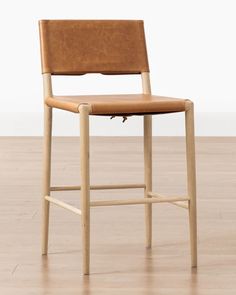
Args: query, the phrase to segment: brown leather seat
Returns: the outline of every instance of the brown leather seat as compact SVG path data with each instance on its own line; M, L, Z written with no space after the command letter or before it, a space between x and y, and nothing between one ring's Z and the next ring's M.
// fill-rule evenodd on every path
M42 68L44 74L50 73L52 75L78 75L90 73L99 73L112 75L117 74L135 74L148 73L149 69L144 32L143 21L129 20L63 20L41 20L40 25ZM90 107L90 114L97 115L111 115L154 114L174 112L181 112L186 110L185 103L187 100L150 95L151 91L143 91L146 94L77 96L53 96L50 94L45 97L45 103L50 107L57 108L78 113L80 104L88 104Z
M185 105L188 100L184 99L180 99L144 94L129 94L127 95L101 95L69 96L59 96L47 97L45 102L48 106L65 110L77 113L79 112L79 106L82 104L86 104L90 105L91 109L90 114L95 115L100 115L139 114L153 114L185 111L186 109Z

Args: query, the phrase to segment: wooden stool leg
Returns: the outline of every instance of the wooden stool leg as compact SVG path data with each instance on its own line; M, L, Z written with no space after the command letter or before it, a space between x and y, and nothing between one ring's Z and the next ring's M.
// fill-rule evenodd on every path
M187 102L187 110L185 113L186 135L186 144L187 166L187 178L188 194L190 198L189 205L189 219L190 233L191 253L191 257L192 267L197 267L197 227L196 192L196 176L195 159L195 155L194 122L194 110L192 102Z
M82 216L81 214L82 232L82 244L83 266L83 275L89 275L90 255L90 195L89 164L89 112L90 108L86 105L82 105L79 107L80 117L80 152L81 186L81 208Z
M152 191L152 116L150 115L145 115L144 118L144 165L145 185L146 185L145 192L145 197L149 197L147 193ZM146 234L146 248L150 248L152 244L152 204L146 204L145 207L145 212Z
M51 147L52 125L52 108L45 105L44 108L44 142L43 163L43 204L42 237L42 255L46 255L48 251L48 243L49 221L49 213L50 205L49 201L45 200L45 196L49 196L50 194L50 188L51 166Z

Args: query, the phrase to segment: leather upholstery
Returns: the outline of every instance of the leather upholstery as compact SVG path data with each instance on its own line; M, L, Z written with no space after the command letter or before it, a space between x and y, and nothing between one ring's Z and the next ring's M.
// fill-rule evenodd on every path
M149 71L144 32L143 21L131 20L43 20L39 22L40 30L41 47L42 69L43 73L67 75L76 75L90 73L117 74L134 74ZM90 107L90 113L94 115L106 115L153 114L173 112L180 112L186 110L186 100L143 94L127 95L104 95L82 96L54 96L45 98L45 103L49 106L77 113L81 104L88 104Z
M81 104L89 104L91 111L90 113L94 115L105 115L140 114L153 114L186 111L186 103L189 100L170 98L166 97L143 94L130 94L128 95L108 95L74 96L59 96L47 97L45 101L47 105L53 107L77 113Z
M143 21L131 20L41 20L39 23L40 31L42 72L45 73L67 75L91 73L116 74L133 74L149 71L144 32Z

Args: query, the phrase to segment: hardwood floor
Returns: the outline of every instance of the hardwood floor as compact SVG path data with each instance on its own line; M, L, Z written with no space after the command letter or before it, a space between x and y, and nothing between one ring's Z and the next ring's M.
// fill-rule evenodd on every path
M42 171L41 167L42 155L42 138L20 138L0 138L0 156L1 164L0 179L1 189L0 224L0 295L83 294L89 295L140 294L223 295L236 294L236 138L198 138L196 147L197 151L198 217L199 247L199 265L197 270L190 268L189 242L187 210L167 204L153 204L153 249L145 250L144 213L144 205L135 206L107 207L92 208L91 217L91 276L81 276L81 254L80 221L78 216L52 205L51 209L49 249L48 257L41 257L40 232L41 196ZM142 144L140 138L100 138L91 139L91 184L143 182L143 167ZM153 180L154 192L173 194L186 192L185 149L183 138L171 138L154 138L153 147L154 155L153 159L154 175ZM79 138L54 138L52 185L79 185ZM91 196L93 200L110 198L143 196L143 189L92 192ZM79 207L79 192L54 192L55 195Z

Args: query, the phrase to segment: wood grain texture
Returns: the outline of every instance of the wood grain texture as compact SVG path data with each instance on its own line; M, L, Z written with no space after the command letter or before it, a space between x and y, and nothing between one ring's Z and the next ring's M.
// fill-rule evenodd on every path
M49 226L50 205L49 201L45 199L45 196L50 196L51 169L51 155L52 133L52 124L53 112L52 108L51 108L44 104L44 131L43 152L44 156L43 157L43 179L42 202L42 208L43 206L42 213L42 255L46 255L48 251ZM45 90L46 93L49 90Z
M195 152L195 146L194 123L194 106L192 102L187 103L188 108L185 113L186 145L186 150L187 172L187 187L188 195L190 199L188 203L189 211L189 221L190 241L191 255L192 267L197 267L197 210L196 197L197 199L196 192L196 175Z
M60 207L70 211L76 214L81 215L81 210L73 206L71 206L71 205L52 197L46 196L45 195L45 199L51 203L52 203Z
M90 277L82 277L81 250L81 227L80 217L53 206L51 210L51 232L48 257L42 257L40 253L40 241L42 162L42 138L0 138L0 157L1 161L0 180L1 189L0 226L1 241L0 246L0 294L9 295L17 294L22 295L103 294L108 295L129 294L133 295L154 294L174 295L178 294L189 295L234 295L236 291L236 204L235 200L236 188L236 138L196 138L198 203L198 235L199 246L198 269L191 271L187 211L170 204L158 204L153 207L153 249L145 249L145 226L143 222L144 214L142 206L131 206L95 208L91 210L91 251L92 261ZM101 184L126 183L142 183L143 177L142 138L91 138L91 183ZM186 195L186 170L184 138L153 138L153 191L163 194ZM52 185L79 185L79 138L53 138L53 146ZM120 190L92 191L90 199L116 199L122 195L124 198L143 197L142 189ZM52 192L53 196L79 207L80 191Z
M109 185L90 185L90 190L103 190L107 189L111 190L116 189L124 189L145 188L145 184L113 184ZM81 186L60 186L58 187L51 187L50 190L53 191L66 191L81 190Z
M152 116L150 115L147 115L143 116L143 134L144 156L144 178L146 186L144 193L145 198L150 198L149 194L147 193L152 191ZM145 213L146 235L146 246L147 248L151 248L152 244L152 204L146 204L145 207ZM142 85L143 94L151 94L150 74L146 72L141 73Z
M81 220L82 240L83 270L83 274L88 275L90 267L90 176L89 153L89 111L90 107L87 105L82 105L79 107L80 117L80 165L81 187Z

